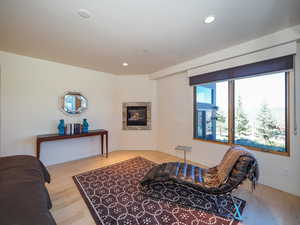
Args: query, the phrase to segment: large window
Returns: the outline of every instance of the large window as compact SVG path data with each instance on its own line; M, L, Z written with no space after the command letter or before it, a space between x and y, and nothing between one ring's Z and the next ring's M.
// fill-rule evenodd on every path
M289 72L274 72L266 75L250 76L219 82L213 82L195 86L194 115L194 137L198 139L217 142L242 145L251 149L272 152L280 154L288 154L288 86Z

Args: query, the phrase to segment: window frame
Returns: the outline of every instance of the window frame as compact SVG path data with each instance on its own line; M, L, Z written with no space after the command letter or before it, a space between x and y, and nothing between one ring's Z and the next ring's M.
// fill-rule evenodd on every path
M199 141L218 144L230 146L238 146L239 144L234 144L235 120L235 79L230 79L232 80L228 80L228 142L223 142L215 140L208 140L201 138L197 136L197 126L198 122L197 111L197 86L200 86L201 84L193 86L193 139ZM293 72L291 71L281 71L285 73L285 127L286 125L285 132L285 147L286 151L284 152L268 149L256 147L244 145L239 145L245 147L251 150L279 155L290 157L290 138L291 140L290 133L290 101L291 87L290 83ZM265 76L266 75L280 72L275 71L267 74L261 74L255 76ZM213 81L213 83L217 83L219 81ZM243 77L246 78L248 77Z

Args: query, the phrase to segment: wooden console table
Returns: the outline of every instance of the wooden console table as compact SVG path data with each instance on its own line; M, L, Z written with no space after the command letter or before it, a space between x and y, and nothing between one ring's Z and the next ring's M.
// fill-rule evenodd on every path
M101 138L101 153L103 156L103 145L104 135L106 138L106 157L108 157L108 131L103 129L100 129L96 130L91 130L86 133L67 135L51 134L39 135L37 136L36 145L36 155L39 160L40 158L40 147L42 142L52 141L77 138L92 136L98 136L98 134Z

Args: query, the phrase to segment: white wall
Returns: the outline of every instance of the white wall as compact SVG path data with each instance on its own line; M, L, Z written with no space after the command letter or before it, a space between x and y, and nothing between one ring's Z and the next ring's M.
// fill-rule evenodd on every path
M109 146L109 150L117 149L116 130L116 126L114 108L115 95L114 88L117 76L109 74L52 62L1 52L0 51L1 79L1 147L3 155L24 154L35 155L35 136L39 134L52 133L57 132L57 127L59 119L64 119L68 122L74 122L81 121L83 117L88 119L91 129L100 128L108 129L110 133ZM41 149L41 160L47 164L47 165L95 155L99 153L99 137L88 137L84 138L43 143ZM89 108L86 113L78 117L69 117L62 113L58 108L58 98L65 92L71 90L79 91L86 96L89 102Z
M156 150L157 148L156 144L157 126L157 116L156 85L156 81L150 80L149 81L148 76L142 75L136 75L132 76L118 76L118 83L116 89L117 101L115 105L119 120L117 125L118 133L118 149L123 150ZM152 102L152 130L122 130L122 102Z
M80 122L83 118L87 118L92 129L103 128L109 130L109 150L152 150L156 148L157 113L156 98L156 81L150 81L146 75L118 76L67 65L47 61L8 53L0 52L1 79L0 100L1 113L0 154L4 155L25 154L35 155L35 138L37 134L56 133L59 119L63 119L67 122ZM43 143L41 147L41 160L48 165L72 160L99 154L100 148L99 137L86 137L86 138L63 140ZM122 131L122 102L147 101L152 102L152 130L142 131ZM81 91L89 102L89 108L84 114L77 117L68 117L58 109L58 99L65 91Z
M158 80L157 88L158 92L158 119L159 123L158 140L158 150L182 157L183 155L173 150L176 145L190 145L194 148L188 157L192 160L208 166L212 166L218 164L228 147L224 145L198 141L193 139L193 88L189 86L187 73L181 73ZM260 152L254 152L258 159L261 171L260 182L278 189L298 195L300 195L300 178L299 174L300 168L300 138L298 132L298 136L292 135L291 157L287 157ZM300 78L300 44L298 43L296 71L297 83L297 96L299 96ZM299 115L300 106L299 97L297 98L297 113ZM299 125L299 117L298 122Z

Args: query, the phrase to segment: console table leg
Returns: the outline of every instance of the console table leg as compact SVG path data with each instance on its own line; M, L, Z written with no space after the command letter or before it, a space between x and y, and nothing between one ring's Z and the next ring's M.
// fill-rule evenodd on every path
M106 159L108 156L108 133L106 133Z
M37 141L36 148L36 153L37 159L40 159L40 143L41 142Z
M103 155L103 135L101 133L101 155Z

